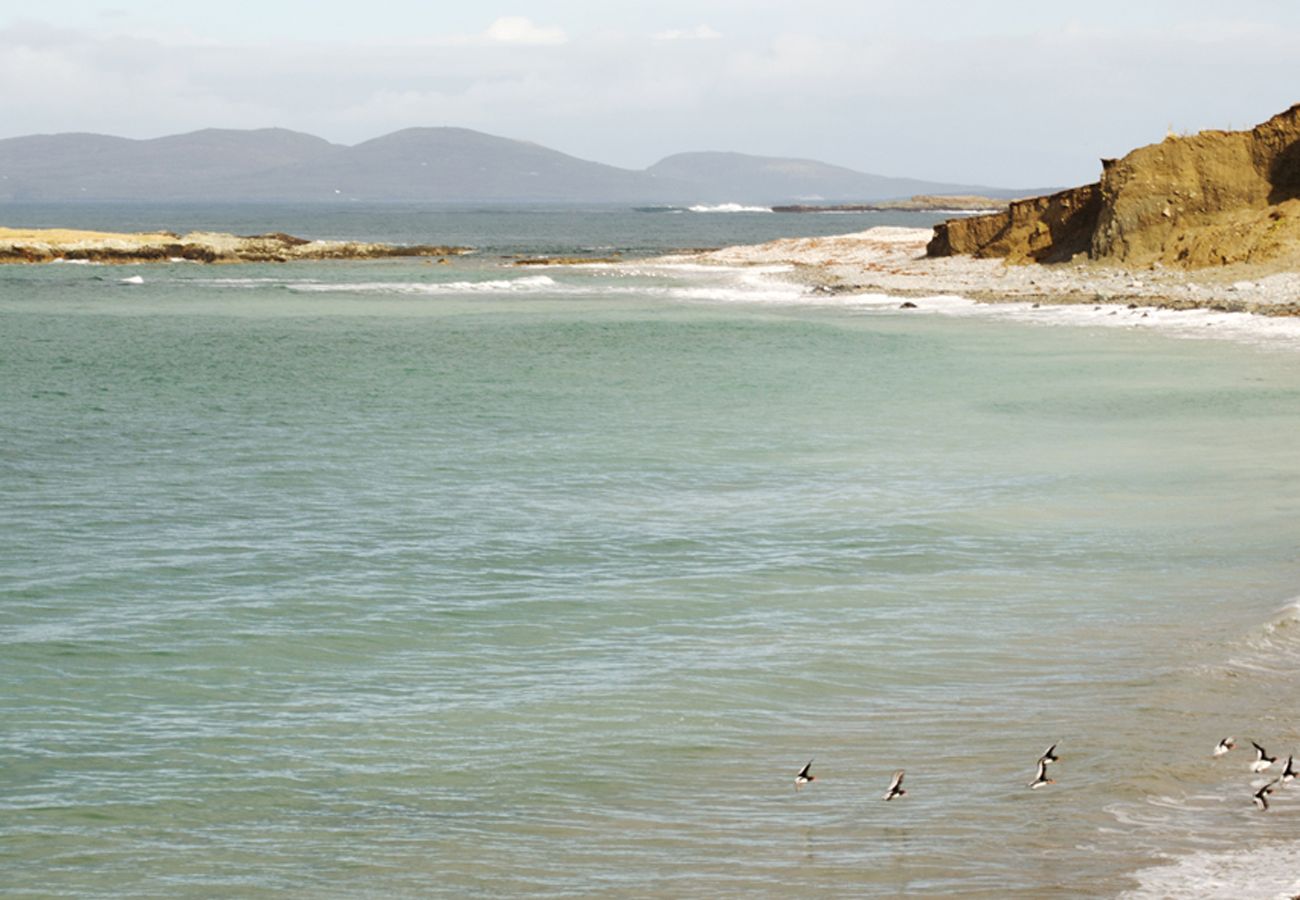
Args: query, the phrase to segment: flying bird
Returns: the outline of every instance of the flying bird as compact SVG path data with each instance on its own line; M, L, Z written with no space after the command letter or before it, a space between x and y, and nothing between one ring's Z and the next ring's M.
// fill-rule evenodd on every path
M1261 810L1266 811L1269 809L1268 795L1274 792L1275 788L1279 780L1275 780L1260 788L1253 796L1254 802Z
M1224 755L1236 747L1234 737L1229 736L1221 740L1216 747L1213 754L1216 757Z
M1036 778L1027 786L1031 789L1037 789L1043 786L1056 783L1054 779L1047 777L1047 762L1045 758L1038 761Z
M796 776L795 781L796 792L805 784L815 781L816 777L809 772L813 761L811 758L808 763L804 766Z
M1284 784L1291 782L1297 775L1293 767L1293 756L1288 756L1285 768L1279 780Z
M904 770L899 770L893 773L887 792L883 795L882 799L886 801L891 801L895 798L905 796L908 792L901 787L904 776Z
M1048 764L1059 761L1060 757L1055 752L1058 744L1054 743L1039 757L1039 763Z
M1263 772L1272 766L1276 761L1276 757L1269 757L1263 747L1253 741L1251 742L1257 752L1256 760L1251 765L1251 771L1258 773Z

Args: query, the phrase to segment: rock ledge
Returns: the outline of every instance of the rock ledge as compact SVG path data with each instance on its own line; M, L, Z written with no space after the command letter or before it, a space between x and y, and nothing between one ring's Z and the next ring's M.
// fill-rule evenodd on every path
M58 260L109 263L158 263L181 260L208 263L241 263L341 259L371 259L395 257L444 257L472 252L469 248L431 245L399 245L346 241L308 240L281 233L241 236L220 233L194 232L186 235L164 232L125 234L57 229L20 229L0 228L0 263L44 263Z

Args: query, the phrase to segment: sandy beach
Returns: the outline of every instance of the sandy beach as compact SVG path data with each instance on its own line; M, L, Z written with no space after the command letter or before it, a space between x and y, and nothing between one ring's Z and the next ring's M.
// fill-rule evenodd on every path
M795 278L828 293L893 295L901 298L955 296L988 303L1006 302L1052 304L1117 304L1180 310L1199 309L1273 316L1300 316L1300 271L1278 271L1278 267L1232 266L1211 269L1179 270L1158 267L1134 270L1088 262L1049 264L1008 264L1002 260L964 257L927 258L924 250L933 233L929 228L880 227L834 237L786 239L675 257L671 261L735 266L790 265Z

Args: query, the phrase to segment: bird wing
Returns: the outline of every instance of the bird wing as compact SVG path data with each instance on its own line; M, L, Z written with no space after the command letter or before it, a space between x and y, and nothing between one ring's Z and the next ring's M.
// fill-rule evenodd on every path
M1264 748L1254 741L1250 741L1257 751L1261 759L1266 756L1266 752Z
M804 778L808 776L810 768L814 760L810 759L808 763L802 768L796 777L799 778Z
M905 770L899 770L892 774L892 779L888 789L891 793L899 787L900 787L904 777Z

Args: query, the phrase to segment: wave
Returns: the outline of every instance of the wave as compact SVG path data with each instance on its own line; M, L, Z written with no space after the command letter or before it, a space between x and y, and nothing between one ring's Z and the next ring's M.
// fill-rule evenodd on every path
M1300 842L1267 844L1246 850L1202 851L1172 859L1167 863L1140 870L1133 875L1139 886L1120 895L1127 900L1152 900L1174 897L1218 898L1275 898L1289 900L1300 892L1300 877L1294 861Z
M1046 326L1083 326L1132 330L1149 329L1171 336L1185 339L1224 340L1273 346L1293 345L1300 349L1300 319L1200 309L1178 310L1162 309L1152 306L1133 308L1117 304L1036 304L1029 302L982 303L957 295L907 296L878 293L864 294L842 294L809 292L805 298L808 303L872 312L893 313L909 302L908 313L915 315L935 314L958 317L975 317Z
M545 275L536 275L513 279L503 279L479 281L435 282L373 282L351 283L294 282L284 284L289 290L298 293L348 293L416 295L480 294L535 293L553 292L558 285L553 279Z
M301 279L287 282L284 278L267 277L224 277L220 278L199 278L185 279L176 283L210 285L224 287L244 287L251 288L269 286L286 286L300 284L315 284L320 282L315 279Z
M1273 614L1269 621L1246 636L1236 652L1226 662L1234 669L1286 676L1291 675L1300 670L1300 597L1291 600Z
M568 296L601 297L658 297L668 301L689 302L760 303L798 303L807 295L807 287L767 276L777 272L788 271L789 267L775 266L731 269L722 267L697 265L653 265L625 267L618 264L600 263L586 268L620 271L619 276L648 277L659 281L651 284L612 284L603 279L578 283L557 280L548 275L536 274L517 278L444 282L329 282L312 279L290 280L263 277L202 279L188 281L230 289L282 288L297 294L349 294L401 296L510 295L561 294ZM662 276L687 275L666 283ZM714 276L703 280L700 275Z
M771 207L746 205L735 203L724 203L713 205L693 205L686 208L691 212L702 213L773 213Z
M774 211L768 206L748 205L737 203L723 203L721 204L697 204L685 207L668 205L633 207L636 212L653 213L680 214L685 212L706 213L770 213Z

